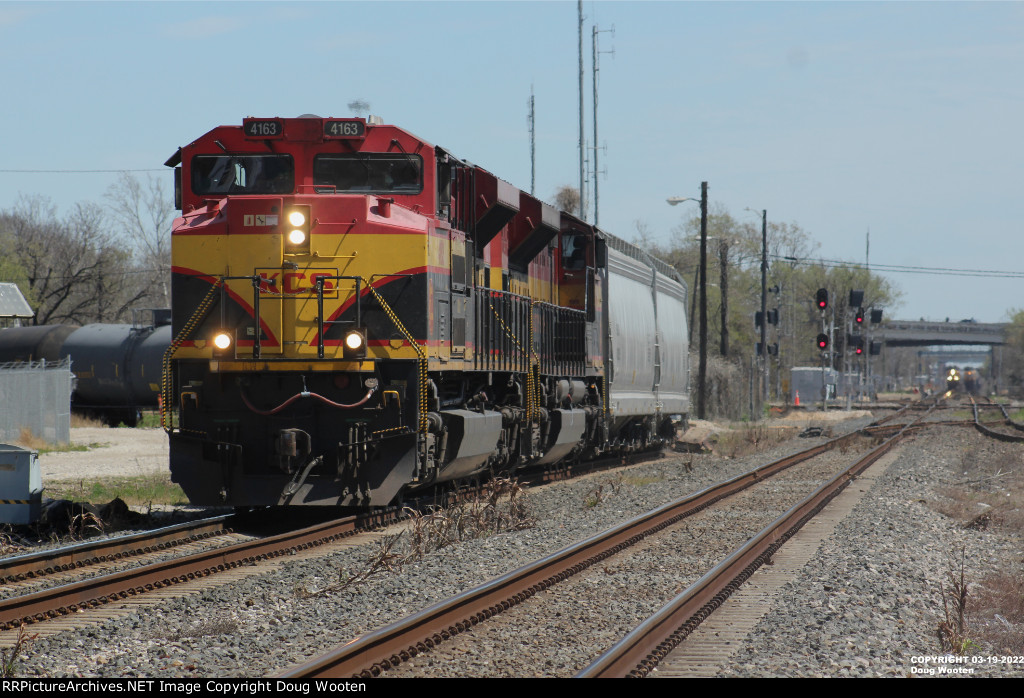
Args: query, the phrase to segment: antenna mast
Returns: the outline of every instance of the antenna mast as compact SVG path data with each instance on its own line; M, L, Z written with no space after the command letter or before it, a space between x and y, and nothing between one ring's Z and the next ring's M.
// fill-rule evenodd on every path
M535 102L533 90L533 85L531 85L531 93L529 101L528 126L529 126L530 146L531 178L531 184L530 191L531 195L535 195Z

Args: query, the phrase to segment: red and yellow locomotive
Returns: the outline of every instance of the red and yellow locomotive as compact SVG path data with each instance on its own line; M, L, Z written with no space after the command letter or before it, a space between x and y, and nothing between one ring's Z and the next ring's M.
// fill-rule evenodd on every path
M174 222L172 244L173 342L164 363L162 419L170 434L171 473L194 504L293 504L370 506L391 504L404 490L467 477L483 471L506 472L529 463L547 464L608 449L650 447L670 431L669 414L686 413L685 325L642 327L636 343L681 345L683 358L672 363L672 396L659 395L660 374L651 382L640 370L640 399L623 373L619 396L609 382L613 322L608 309L610 255L630 269L631 282L647 288L647 305L684 303L685 290L675 273L637 250L401 129L371 120L304 117L244 120L241 126L220 126L180 150L166 163L175 168L175 196L183 215ZM664 363L623 344L624 361Z

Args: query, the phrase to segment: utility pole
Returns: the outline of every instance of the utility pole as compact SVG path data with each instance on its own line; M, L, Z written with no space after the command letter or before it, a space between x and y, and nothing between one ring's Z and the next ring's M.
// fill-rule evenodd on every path
M767 243L766 210L762 210L762 245L761 268L761 313L762 321L760 330L761 350L759 358L762 362L764 390L763 395L764 402L768 402L769 384L768 368L769 364L767 344L767 313L766 302L767 286L766 282L768 266L767 261Z
M706 391L707 337L707 236L708 182L701 182L701 229L700 252L700 328L698 382L697 411L697 418L706 419L705 401Z
M728 356L729 342L728 315L728 240L720 237L719 244L720 288L721 293L720 314L721 319L720 338L720 354L723 358Z

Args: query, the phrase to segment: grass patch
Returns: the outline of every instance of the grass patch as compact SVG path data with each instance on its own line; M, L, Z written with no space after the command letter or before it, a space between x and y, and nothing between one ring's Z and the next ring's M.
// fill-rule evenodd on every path
M141 417L136 427L128 427L122 424L116 428L161 428L159 411L141 411Z
M180 486L171 482L169 472L147 475L110 477L89 481L46 483L45 496L56 499L69 499L74 501L107 502L120 497L128 506L158 505L187 505L188 500Z

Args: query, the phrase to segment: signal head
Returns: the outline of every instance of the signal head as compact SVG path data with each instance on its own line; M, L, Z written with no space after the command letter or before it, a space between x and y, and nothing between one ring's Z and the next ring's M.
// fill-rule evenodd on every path
M817 346L820 350L824 350L828 348L829 344L828 334L820 333L822 334L818 334L816 342Z
M821 288L816 291L816 301L818 309L825 310L828 306L828 293L827 289Z

